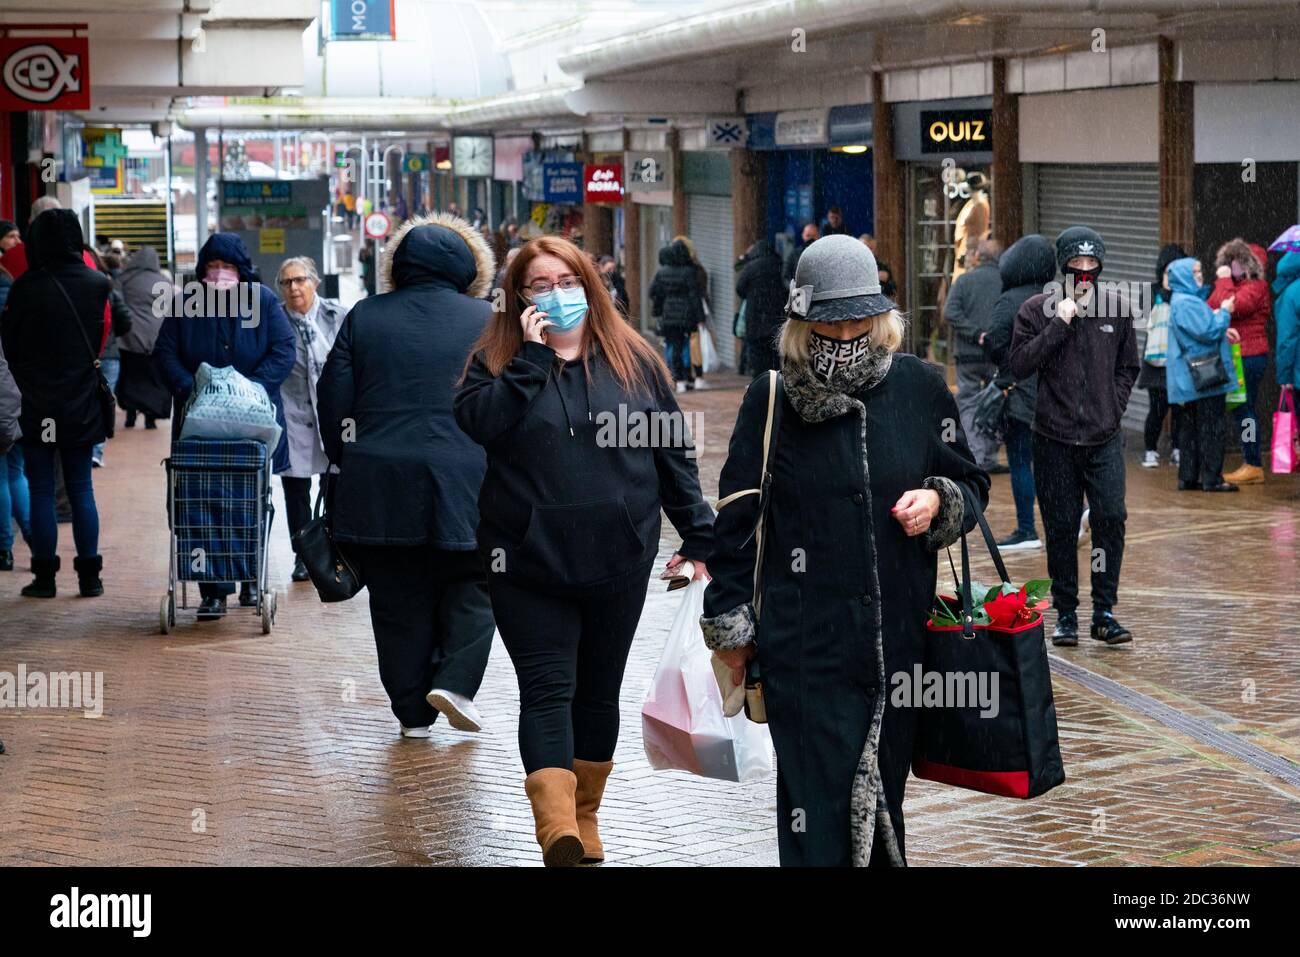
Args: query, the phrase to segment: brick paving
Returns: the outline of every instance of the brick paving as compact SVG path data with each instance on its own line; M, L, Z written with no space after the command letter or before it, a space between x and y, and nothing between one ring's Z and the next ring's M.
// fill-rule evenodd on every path
M71 572L61 575L62 596L50 602L21 599L26 573L0 575L0 671L103 671L106 694L101 718L55 709L0 709L0 735L10 752L0 757L0 864L539 864L515 741L516 685L509 661L498 641L479 700L489 727L473 736L438 725L432 740L400 739L378 679L365 599L325 607L309 586L289 583L291 558L282 520L273 534L272 580L281 593L276 631L263 637L251 611L237 610L221 623L200 626L185 612L170 637L157 632L158 604L166 585L167 544L163 507L165 431L121 430L108 447L108 467L96 473L108 594L93 601L76 598ZM1284 622L1296 605L1290 585L1300 577L1300 477L1277 477L1232 497L1176 492L1173 469L1142 470L1129 455L1129 538L1118 613L1138 639L1118 649L1092 644L1052 652L1293 762L1300 760L1300 654ZM1067 782L1042 799L1023 803L912 781L907 804L909 855L914 864L1198 865L1300 863L1300 792L1273 776L1059 675L1055 687ZM639 708L676 607L676 599L653 584L623 686L623 730L602 819L609 865L774 865L775 791L771 779L738 786L649 768L641 752ZM701 470L712 497L740 395L733 378L684 398L702 428ZM1010 530L1013 515L1007 477L997 476L989 515L996 531ZM1046 574L1042 551L1007 556L1012 576L1021 579ZM61 526L61 547L70 570L70 529ZM670 529L660 545L666 558L676 541Z

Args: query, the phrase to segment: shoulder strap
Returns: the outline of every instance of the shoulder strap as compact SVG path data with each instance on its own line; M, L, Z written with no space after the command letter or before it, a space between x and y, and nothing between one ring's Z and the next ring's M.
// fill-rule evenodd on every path
M98 354L93 348L81 322L75 306L64 288L57 278L48 269L43 269L42 272L55 284L68 306L71 313L76 327L91 358L93 366L96 370L100 369L100 360Z
M771 444L776 418L776 404L777 394L781 386L781 374L774 370L769 370L769 385L766 420L763 439L763 453L759 487L735 491L716 502L716 509L720 511L723 507L745 496L762 494L762 485L768 472Z

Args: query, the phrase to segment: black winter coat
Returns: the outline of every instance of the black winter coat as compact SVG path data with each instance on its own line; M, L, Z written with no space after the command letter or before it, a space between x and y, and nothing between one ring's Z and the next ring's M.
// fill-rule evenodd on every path
M1002 290L1002 281L998 266L993 264L982 264L975 269L965 272L955 280L944 304L944 318L954 331L956 340L955 357L957 363L984 363L990 361L984 346L979 344L979 337L990 330L992 309Z
M1117 433L1140 367L1133 321L1128 304L1122 301L1107 311L1119 314L1102 317L1077 316L1068 324L1056 314L1048 315L1048 293L1040 293L1026 300L1016 315L1008 369L1018 379L1039 372L1039 387L1035 404L1034 431L1064 444L1090 446L1103 444Z
M385 260L392 291L359 301L345 319L316 388L322 444L332 464L340 468L331 514L337 540L374 545L429 545L441 549L467 551L476 548L477 500L487 461L481 448L460 430L453 416L453 395L469 354L491 315L491 304L480 298L490 287L495 273L492 254L483 238L449 216L411 219L390 243L391 257ZM344 419L354 420L349 433Z
M993 306L985 346L989 359L998 366L997 381L1000 387L1011 390L1008 395L1007 416L1023 424L1032 427L1039 379L1036 373L1019 380L1011 373L1008 363L1016 313L1031 296L1042 292L1055 276L1056 262L1054 245L1041 235L1031 234L1020 239L1004 252L999 262L1003 291Z
M699 271L684 243L675 241L659 251L660 267L653 278L649 291L652 304L652 316L660 320L660 327L665 331L692 331L705 320Z
M83 238L79 220L71 210L53 209L39 215L31 225L26 243L29 269L14 282L0 325L4 351L23 399L20 421L24 444L42 442L46 433L43 422L53 420L55 445L70 448L92 445L105 440L105 429L98 392L98 374L93 363L103 338L105 306L111 292L111 279L82 262ZM74 307L70 309L54 280L63 286ZM72 324L79 321L84 338Z
M782 282L782 261L770 242L761 239L745 257L744 264L736 281L736 294L745 301L745 340L771 345L784 320L784 308L788 297L786 285Z
M876 822L874 786L855 794L855 785L879 772L895 847L873 848L896 864L904 858L903 801L918 713L886 703L889 677L919 664L936 584L936 552L975 524L959 486L986 502L989 479L977 466L960 429L956 404L940 372L914 355L895 354L883 379L850 395L809 386L813 373L785 365L786 394L772 460L760 627L751 614L758 495L739 498L718 511L702 622L707 643L715 649L741 647L756 639L770 729L778 758L778 845L782 865L861 866L872 836L850 822L865 819L868 832ZM718 486L721 496L759 485L768 390L765 375L753 381L742 403ZM904 491L930 487L940 494L941 512L927 534L909 538L890 512Z
M496 378L477 357L456 400L456 416L464 431L487 449L488 469L479 501L481 519L479 542L489 568L506 576L542 586L587 587L620 579L653 561L658 550L662 508L684 541L679 552L689 559L705 560L711 548L712 510L702 497L693 452L681 439L685 433L671 431L672 423L685 424L673 395L654 366L645 370L653 388L650 395L631 394L621 386L599 349L588 358L565 362L549 346L528 341ZM655 422L668 422L670 430L658 430ZM636 439L637 422L642 422L641 440Z

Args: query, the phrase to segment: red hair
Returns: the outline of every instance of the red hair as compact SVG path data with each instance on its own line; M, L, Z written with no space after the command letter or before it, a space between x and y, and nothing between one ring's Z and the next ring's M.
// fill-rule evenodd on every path
M506 365L519 353L524 341L520 318L522 311L521 298L529 266L538 256L549 255L560 259L582 282L589 309L582 325L582 358L585 367L596 346L600 347L616 379L625 391L652 392L650 377L656 374L666 387L671 388L672 379L664 360L646 339L623 320L589 257L568 239L547 235L530 241L523 246L507 270L504 282L505 309L494 313L472 350L466 365L466 372L476 357L480 358L493 376L499 376Z

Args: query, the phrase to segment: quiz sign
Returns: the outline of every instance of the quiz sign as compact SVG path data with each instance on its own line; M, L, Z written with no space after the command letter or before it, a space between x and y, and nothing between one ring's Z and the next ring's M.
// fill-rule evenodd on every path
M87 38L72 36L15 37L10 35L0 35L0 111L65 110L89 110L91 106ZM68 31L86 28L68 26Z

